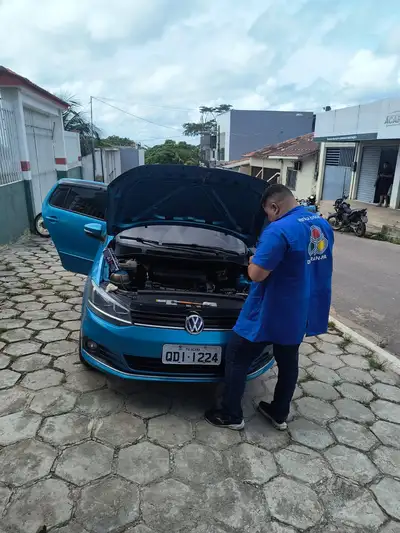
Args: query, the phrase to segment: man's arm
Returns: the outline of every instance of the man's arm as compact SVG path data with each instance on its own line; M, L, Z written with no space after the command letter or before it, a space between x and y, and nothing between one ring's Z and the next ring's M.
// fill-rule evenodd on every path
M264 281L282 260L287 249L287 242L283 235L279 230L269 226L263 233L258 247L254 256L250 258L248 269L248 274L251 280L255 282L260 282Z

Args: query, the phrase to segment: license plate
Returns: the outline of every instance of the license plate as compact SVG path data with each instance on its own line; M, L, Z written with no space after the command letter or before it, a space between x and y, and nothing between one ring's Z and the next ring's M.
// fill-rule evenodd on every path
M220 346L180 345L174 345L168 344L163 346L162 357L162 364L187 365L208 365L217 366L221 364L222 356L222 349Z
M361 217L361 221L365 223L369 222L368 221L368 217L364 215L362 216Z

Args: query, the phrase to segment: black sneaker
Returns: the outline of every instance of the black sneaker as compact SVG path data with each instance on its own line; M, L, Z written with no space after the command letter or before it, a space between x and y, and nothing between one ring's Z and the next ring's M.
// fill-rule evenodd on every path
M245 425L244 420L236 420L223 414L221 410L214 409L206 412L204 416L205 420L212 425L217 427L226 428L233 430L242 430Z
M258 406L258 409L260 413L272 423L273 427L274 427L278 430L283 431L287 429L287 424L285 420L277 420L273 415L271 409L271 404L267 403L268 402L261 401Z

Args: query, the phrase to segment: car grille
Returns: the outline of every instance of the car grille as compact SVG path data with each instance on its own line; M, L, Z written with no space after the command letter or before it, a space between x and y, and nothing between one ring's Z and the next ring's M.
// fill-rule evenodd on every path
M131 312L132 324L161 327L180 328L184 329L186 317L191 313L187 309L183 310L172 309L167 312L161 312L147 311L140 309L133 309ZM233 328L238 318L238 312L228 313L225 310L223 314L216 314L202 311L198 313L200 314L204 321L204 330L229 330Z
M224 373L224 364L217 366L189 365L164 365L159 358L144 357L128 355L123 356L127 364L134 373L149 373L155 375L163 375L167 374L174 377L193 375L205 375L209 377L222 377ZM248 374L255 372L266 365L273 357L271 349L256 358L249 369Z

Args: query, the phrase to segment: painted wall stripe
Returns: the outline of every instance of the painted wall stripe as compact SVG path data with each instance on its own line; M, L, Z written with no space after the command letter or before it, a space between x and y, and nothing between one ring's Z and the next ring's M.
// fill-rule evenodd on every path
M55 163L58 165L66 165L67 163L67 159L65 158L55 158Z

